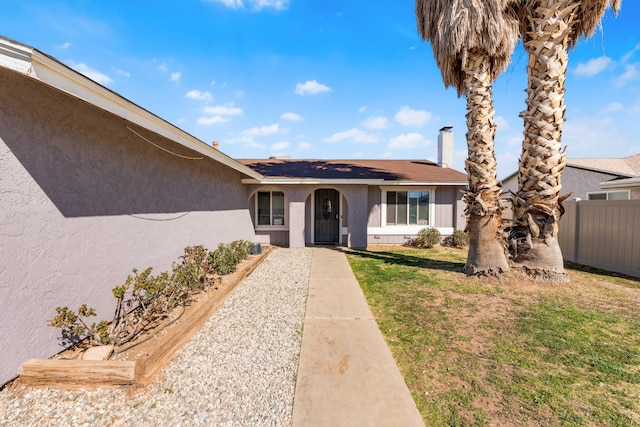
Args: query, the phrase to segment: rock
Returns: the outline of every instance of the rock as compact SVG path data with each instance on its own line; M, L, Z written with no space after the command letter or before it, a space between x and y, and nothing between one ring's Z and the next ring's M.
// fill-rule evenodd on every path
M110 356L114 349L114 345L105 345L103 346L98 346L92 347L86 350L82 356L82 360L108 360L109 356Z

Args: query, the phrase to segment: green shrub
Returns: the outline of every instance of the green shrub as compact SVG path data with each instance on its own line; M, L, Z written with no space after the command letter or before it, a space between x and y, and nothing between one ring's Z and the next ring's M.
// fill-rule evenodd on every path
M439 244L441 240L441 233L437 229L433 228L423 228L418 232L417 236L414 241L414 245L421 248L430 248L437 244Z
M462 230L455 230L452 235L447 237L445 241L448 246L457 247L464 247L469 245L470 239L469 234Z
M210 252L202 246L186 247L179 263L173 263L172 273L164 272L157 276L151 275L152 267L140 272L136 268L127 278L124 284L113 288L112 292L117 303L112 322L103 320L97 323L89 323L86 319L97 316L95 310L83 304L78 308L77 313L67 307L56 307L57 315L48 322L50 326L62 329L63 344L75 344L86 338L89 345L113 344L118 347L133 340L143 332L155 326L175 308L186 304L191 295L201 292L216 282L216 275L224 275L235 271L239 263L247 257L250 242L240 240L225 244L220 244L217 250Z

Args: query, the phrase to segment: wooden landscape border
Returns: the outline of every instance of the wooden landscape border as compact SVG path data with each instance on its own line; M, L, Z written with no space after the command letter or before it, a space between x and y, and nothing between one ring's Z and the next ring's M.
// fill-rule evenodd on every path
M142 387L148 385L154 378L170 361L175 354L204 324L224 302L232 291L262 262L273 248L269 246L263 250L262 254L248 257L249 262L243 264L234 274L233 280L218 292L213 292L200 300L187 307L180 320L159 332L162 334L150 350L134 361L107 360L103 361L48 359L30 359L21 366L17 383L19 385L43 387L78 388L94 388L104 386L132 385Z

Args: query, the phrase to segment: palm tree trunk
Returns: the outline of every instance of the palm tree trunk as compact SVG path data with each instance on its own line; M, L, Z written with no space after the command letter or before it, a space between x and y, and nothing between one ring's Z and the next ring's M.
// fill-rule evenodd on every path
M538 0L529 13L529 30L526 36L525 47L529 57L528 69L527 110L523 112L524 124L524 136L523 149L519 164L518 193L512 198L515 222L511 234L511 248L514 259L523 270L533 277L560 282L567 281L568 277L564 271L562 254L557 240L558 222L564 212L559 194L561 187L561 174L565 164L565 150L561 151L561 132L566 108L564 104L565 80L568 58L568 47L576 2L571 0Z
M470 186L464 198L467 205L465 212L467 216L467 229L470 234L470 244L465 272L471 275L497 275L509 269L501 232L501 212L503 207L500 201L501 187L496 178L496 160L494 150L494 140L496 128L493 118L495 112L492 103L492 97L490 73L490 57L484 52L476 48L467 52L466 58L463 58L464 87L467 100L467 129L468 158L464 164Z

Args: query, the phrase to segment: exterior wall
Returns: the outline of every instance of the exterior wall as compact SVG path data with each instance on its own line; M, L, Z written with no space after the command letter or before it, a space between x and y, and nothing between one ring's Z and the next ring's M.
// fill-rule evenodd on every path
M437 228L444 227L454 227L455 225L456 197L457 187L438 187L435 191L435 222L434 226Z
M609 180L616 177L616 175L598 172L567 166L562 173L562 188L560 194L564 195L568 193L572 193L570 199L572 200L577 198L583 200L587 200L587 192L597 192L604 191L599 187L599 183ZM507 180L503 181L503 192L511 191L516 193L518 188L517 174ZM502 197L509 197L507 195Z
M449 187L440 186L435 189L435 198L434 227L441 229L444 235L448 235L453 230L464 230L466 222L464 215L464 205L461 192L463 186ZM369 211L368 228L374 228L381 227L381 191L379 187L369 187ZM384 234L369 230L367 240L368 244L404 244L416 237L416 234L405 234L401 233L395 234Z
M368 227L381 227L381 204L382 206L381 197L382 193L380 188L376 186L370 186L368 190L368 210L369 214L368 221Z
M186 246L200 244L212 249L219 243L239 239L254 240L254 234L240 173L209 159L187 160L162 151L127 130L128 122L26 77L0 69L0 230L0 346L3 350L0 360L0 385L15 376L20 365L28 359L48 357L63 349L59 343L60 331L46 325L58 306L76 308L83 303L95 308L100 318L111 318L114 307L111 289L124 281L133 268L153 267L156 273L168 270ZM138 132L164 148L183 155L194 156L193 152L157 135L135 128Z

